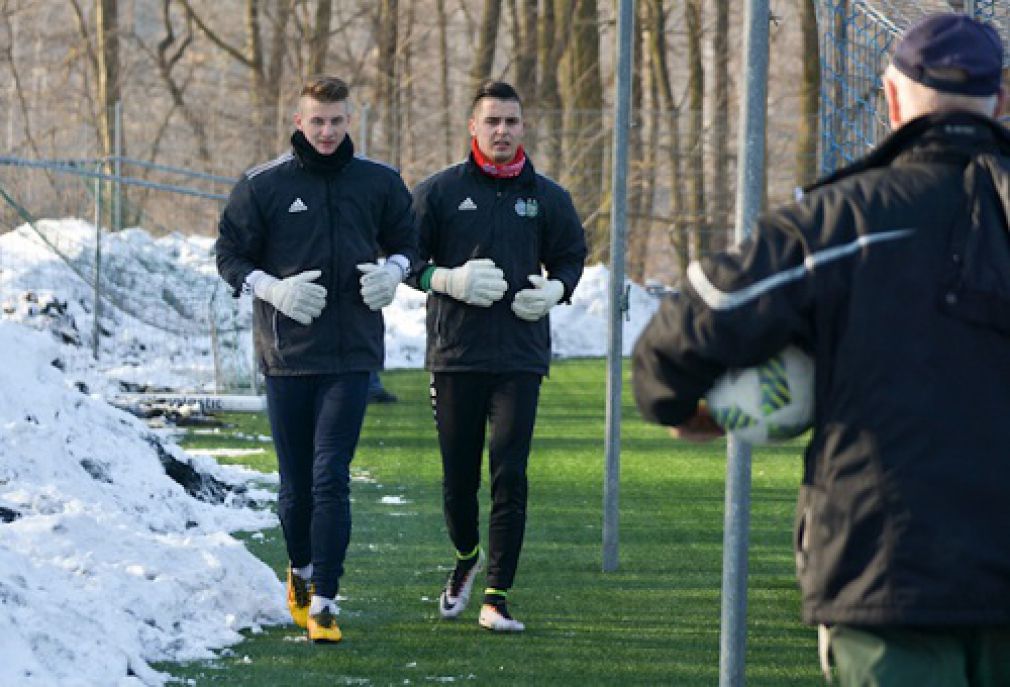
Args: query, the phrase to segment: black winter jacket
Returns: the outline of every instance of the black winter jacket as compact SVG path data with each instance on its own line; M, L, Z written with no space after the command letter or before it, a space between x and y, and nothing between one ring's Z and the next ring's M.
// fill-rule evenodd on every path
M509 288L503 298L487 308L468 305L441 293L428 293L426 364L431 371L534 372L547 375L551 356L549 316L533 323L517 318L510 307L518 290L532 288L527 277L546 268L548 278L560 280L566 288L562 300L567 302L581 277L587 252L583 229L569 194L559 185L535 171L529 160L515 179L494 179L480 170L470 156L465 162L447 168L420 183L414 191L414 210L418 222L421 258L411 282L415 287L427 261L441 267L457 267L474 258L491 258L503 272Z
M237 184L222 215L216 247L219 273L239 294L249 273L256 268L280 279L314 268L323 272L316 282L328 288L327 303L320 317L306 327L278 312L270 303L254 299L254 335L258 360L263 372L269 375L297 375L369 371L381 368L384 356L382 314L370 310L361 299L357 263L373 262L381 255L403 254L412 262L417 260L416 234L410 210L410 196L399 174L388 166L355 156L349 136L325 163L297 131L292 151L246 172Z
M812 189L801 201L761 217L752 237L737 249L691 264L683 293L665 302L635 345L634 384L638 404L646 418L673 426L693 415L698 400L725 369L755 365L793 341L813 351L816 361L815 426L806 452L797 516L795 546L805 622L874 625L1010 625L1010 447L1006 431L1010 408L1010 133L992 121L966 114L931 115L903 126L867 158Z

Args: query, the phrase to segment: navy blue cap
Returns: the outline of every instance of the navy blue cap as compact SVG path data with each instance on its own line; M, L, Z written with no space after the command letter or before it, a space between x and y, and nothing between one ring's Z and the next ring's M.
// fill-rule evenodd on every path
M1003 62L1003 48L999 34L991 25L982 23L962 14L947 13L929 15L910 26L899 41L891 62L897 69L914 81L938 91L971 96L991 96L1000 90Z

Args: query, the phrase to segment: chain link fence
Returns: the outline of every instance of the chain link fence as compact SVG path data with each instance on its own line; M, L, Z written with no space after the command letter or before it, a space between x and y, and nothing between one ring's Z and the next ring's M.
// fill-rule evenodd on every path
M821 170L827 173L864 155L888 133L887 111L881 87L881 76L887 65L896 40L909 25L928 14L939 12L962 11L993 24L1000 32L1005 45L1010 45L1010 3L992 0L820 0L817 5L822 67L821 114ZM1010 51L1006 51L1006 66L1010 68Z
M150 327L207 341L216 364L202 375L220 390L249 385L252 376L248 341L249 316L215 275L211 248L218 217L235 177L207 167L193 169L126 158L111 161L98 159L83 145L74 158L44 159L0 154L0 184L9 200L0 204L3 231L25 224L99 296L99 318L121 312ZM628 274L635 281L675 285L688 259L731 242L735 191L735 134L726 140L726 156L718 166L712 120L698 138L687 130L688 112L646 111L634 113L629 188L630 217ZM578 118L560 112L531 110L527 114L526 149L538 170L560 181L572 194L596 250L592 261L605 261L609 237L609 194L612 127L609 113L581 113ZM464 121L459 122L462 135L436 145L406 139L397 154L366 108L359 108L350 133L359 151L381 159L394 152L407 185L413 185L448 162L464 159L468 143ZM778 118L769 134L768 194L771 204L790 199L798 182L793 177L795 119ZM206 249L202 266L182 272L170 262L178 260L176 235L205 237ZM84 220L92 229L67 232L65 225L40 220L69 217ZM48 285L20 280L21 289L44 291ZM184 140L183 131L163 131L162 140ZM689 211L689 193L698 193L700 213ZM177 151L163 156L172 163L188 159L184 151ZM0 271L0 297L17 297L6 288ZM142 241L133 233L139 226L155 241ZM185 289L175 288L181 278L193 282ZM445 113L434 113L429 124L444 119ZM0 253L0 270L12 268ZM127 149L143 149L137 142L128 142ZM95 333L115 327L111 321ZM580 128L570 128L577 118Z

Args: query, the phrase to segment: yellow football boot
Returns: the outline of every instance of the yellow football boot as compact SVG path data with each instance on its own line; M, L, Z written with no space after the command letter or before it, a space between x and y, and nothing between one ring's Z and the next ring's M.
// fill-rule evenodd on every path
M328 607L316 614L312 614L308 616L307 627L309 639L316 643L335 643L341 641L342 637L342 633L336 621L336 614Z
M295 574L289 565L287 573L287 604L294 623L299 627L303 628L307 627L311 595L312 591L310 581Z

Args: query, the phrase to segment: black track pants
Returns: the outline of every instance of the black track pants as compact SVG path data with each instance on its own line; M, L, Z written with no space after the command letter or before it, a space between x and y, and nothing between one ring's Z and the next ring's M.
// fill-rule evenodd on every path
M268 412L279 465L280 481L278 497L278 511L291 564L299 568L313 562L313 581L317 594L330 598L336 597L351 533L350 466L359 437L367 404L368 372L355 372L346 374L266 377Z
M442 457L444 513L450 538L457 551L469 552L479 543L478 520L478 495L486 428L490 426L489 457L492 503L489 520L487 585L499 589L508 589L512 586L524 537L527 499L527 467L542 375L534 373L502 373L439 372L431 375L432 404Z

